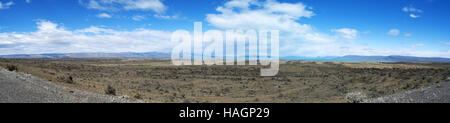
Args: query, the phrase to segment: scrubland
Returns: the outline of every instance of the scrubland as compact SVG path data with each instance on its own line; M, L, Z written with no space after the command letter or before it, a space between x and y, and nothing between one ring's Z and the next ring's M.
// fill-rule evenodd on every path
M0 67L15 66L18 72L28 73L67 87L95 93L111 95L126 95L132 98L143 100L147 102L225 102L277 102L281 103L288 102L349 102L345 95L356 93L362 93L367 98L373 98L428 86L442 82L450 76L450 63L408 63L404 62L388 63L353 63L306 61L283 61L277 76L269 77L259 77L261 66L205 66L173 66L169 60L149 59L0 59Z

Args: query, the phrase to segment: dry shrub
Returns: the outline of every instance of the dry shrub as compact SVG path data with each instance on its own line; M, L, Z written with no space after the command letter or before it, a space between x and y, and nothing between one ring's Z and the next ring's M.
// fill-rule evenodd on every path
M135 93L133 96L133 98L137 99L141 99L141 95L139 93Z
M112 95L116 95L116 90L111 86L109 84L105 90L105 94Z
M12 71L17 71L18 69L19 68L15 65L7 64L6 67L7 70Z
M67 83L72 84L74 83L73 78L72 76L58 76L57 79L58 81Z

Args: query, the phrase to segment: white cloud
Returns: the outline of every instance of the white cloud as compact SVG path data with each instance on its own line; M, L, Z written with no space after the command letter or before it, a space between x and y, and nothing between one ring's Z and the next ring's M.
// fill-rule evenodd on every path
M409 7L404 7L403 6L402 11L409 14L409 17L414 18L418 18L420 17L419 13L420 14L424 12L420 9L415 8L411 6Z
M416 18L421 17L419 15L411 14L410 15L411 18Z
M86 1L86 3L82 0L80 0L80 4L84 4L88 7L86 8L101 10L108 11L127 10L151 10L157 13L163 13L168 8L159 0L90 0Z
M131 18L136 21L140 21L145 19L145 16L141 15L135 15Z
M26 3L31 3L31 0L25 0Z
M280 56L308 56L312 57L319 56L333 56L356 55L399 55L428 56L450 57L449 52L430 52L424 53L411 49L408 47L401 49L388 49L374 48L364 45L359 45L353 42L340 41L343 39L357 39L358 35L358 30L347 28L337 29L333 30L338 34L332 36L318 32L312 25L305 24L301 24L301 20L313 17L314 13L309 7L301 3L281 3L274 0L263 1L257 0L233 0L225 2L225 4L216 8L219 13L217 14L207 14L206 21L211 25L220 29L253 29L257 30L264 29L275 29L280 31ZM400 30L394 29L390 34L398 35L400 34Z
M111 29L106 29L94 26L91 26L91 27L83 29L81 29L73 31L73 32L78 33L85 33L100 34L115 34L119 32Z
M63 53L86 52L151 52L155 51L158 52L171 51L171 49L176 43L170 41L171 32L162 31L145 29L137 29L129 31L120 31L93 26L88 28L71 31L59 26L58 24L48 21L41 21L37 22L37 31L33 32L17 33L12 32L10 33L0 33L0 46L1 54L12 54L23 53L27 54L46 53Z
M390 30L388 31L390 32L387 32L388 35L397 36L401 33L400 32L398 29L392 29Z
M167 15L154 14L155 19L156 18L163 19L171 20L174 19L178 19L178 16L176 15L171 16Z
M424 12L420 9L417 9L413 7L409 6L411 7L404 7L403 6L402 11L407 12L413 12L418 13L422 13Z
M301 3L290 4L288 3L280 3L274 0L270 0L265 2L261 2L257 0L233 0L226 3L225 2L225 6L219 6L216 10L222 14L207 14L207 21L214 26L225 29L233 28L256 29L262 28L275 29L280 29L287 30L298 27L302 29L310 29L309 25L306 25L295 22L301 18L308 18L314 15L312 11L307 10L306 6ZM257 9L250 9L251 6Z
M412 35L412 33L405 33L404 36L407 37L411 37Z
M450 41L441 41L441 44L448 45L450 45Z
M380 56L397 55L406 56L429 57L439 57L450 58L450 50L442 51L437 51L421 50L417 48L425 46L422 44L416 44L408 46L403 47L399 46L395 49L381 48L373 48L369 46L360 45L342 44L325 44L323 45L310 45L306 47L302 47L301 52L306 52L305 56L313 57L318 56L338 56L351 55L374 56Z
M330 43L328 44L315 44L309 45L299 48L294 52L303 53L299 56L313 57L320 56L340 56L351 55L374 56L379 56L398 55L407 56L430 57L441 57L450 58L450 50L444 51L434 51L420 50L416 48L420 47L425 46L421 44L417 44L408 46L401 47L403 46L396 46L399 47L395 49L383 48L374 48L370 46L366 45L358 45L346 43Z
M259 1L257 0L232 0L227 2L226 2L224 6L228 8L235 8L248 9L248 7L252 4L259 4Z
M97 17L102 18L111 18L112 16L106 13L101 13L97 15Z
M355 29L346 28L342 28L340 29L333 29L332 32L334 32L338 33L338 36L347 40L351 40L356 39L358 35L358 31Z
M314 29L311 25L298 23L302 19L306 19L314 16L313 11L309 9L309 7L300 2L296 3L281 3L275 0L260 1L258 0L232 0L227 2L222 6L215 8L220 14L207 14L206 21L211 25L220 29L237 29L272 30L280 30L280 52L284 52L284 55L305 55L297 52L292 52L312 43L329 43L335 40L332 36L320 33Z
M307 51L306 48L315 45L329 44L334 42L336 40L334 36L330 36L316 31L311 25L305 24L301 24L301 19L306 19L314 16L314 12L307 6L302 3L281 3L275 0L260 1L258 0L232 0L227 2L222 6L217 7L217 11L221 14L208 14L206 19L211 25L221 29L244 29L267 30L279 30L280 46L280 55L285 56L319 55L321 53Z
M371 30L367 30L361 33L364 34L369 34L373 32Z
M2 3L0 0L0 9L8 9L12 4L13 6L14 2L11 2L13 1Z

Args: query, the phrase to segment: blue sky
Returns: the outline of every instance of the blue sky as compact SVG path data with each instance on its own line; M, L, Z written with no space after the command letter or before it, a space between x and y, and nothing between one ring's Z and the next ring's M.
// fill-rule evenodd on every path
M177 44L170 42L170 33L178 29L193 30L193 23L197 21L203 22L203 30L220 29L276 29L280 30L280 56L311 56L376 55L399 55L433 57L445 57L450 58L450 15L450 1L446 0L266 0L227 0L223 1L215 0L0 0L0 54L45 53L90 52L167 52Z

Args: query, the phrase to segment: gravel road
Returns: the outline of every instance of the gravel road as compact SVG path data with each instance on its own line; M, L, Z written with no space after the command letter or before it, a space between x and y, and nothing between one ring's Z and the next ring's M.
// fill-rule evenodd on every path
M32 76L29 74L19 73L8 71L0 67L0 103L131 103L142 102L140 101L133 101L123 96L112 96L90 93L78 90L71 89L57 85L49 81L41 79L37 77Z
M383 97L366 100L367 103L450 103L450 81L439 83L438 84L427 87L400 93L395 94Z

